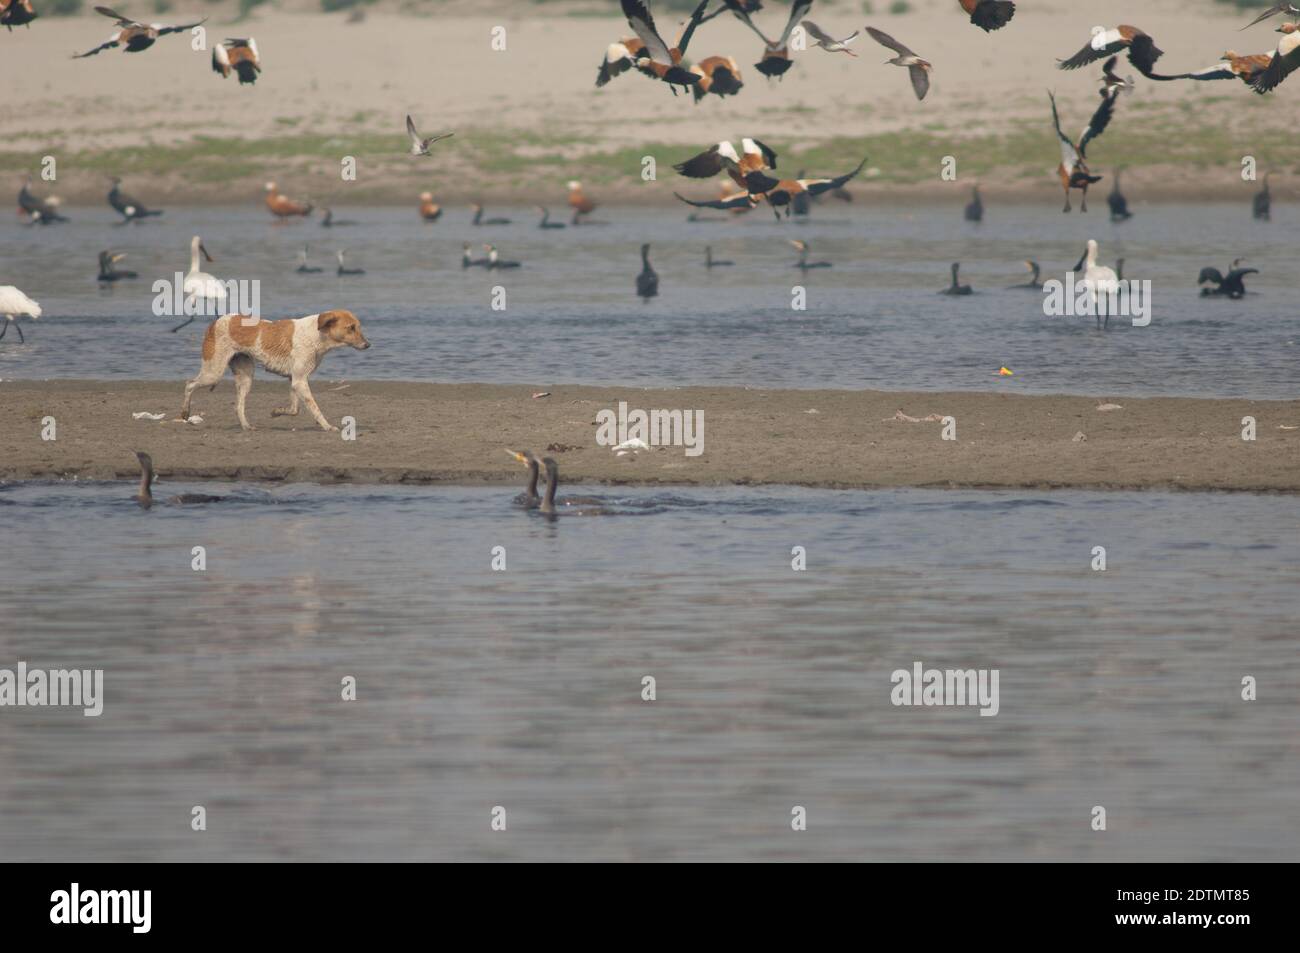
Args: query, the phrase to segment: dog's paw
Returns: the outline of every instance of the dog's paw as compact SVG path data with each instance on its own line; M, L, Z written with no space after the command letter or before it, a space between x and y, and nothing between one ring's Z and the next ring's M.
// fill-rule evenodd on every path
M282 408L274 408L271 412L271 417L288 416L296 416L298 411L288 408L280 407Z
M339 432L340 428L331 424L326 426L322 427L322 429L328 432Z

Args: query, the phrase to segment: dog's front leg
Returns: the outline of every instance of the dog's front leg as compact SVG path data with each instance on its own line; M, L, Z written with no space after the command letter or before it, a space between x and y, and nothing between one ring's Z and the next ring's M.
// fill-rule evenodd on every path
M336 431L340 429L331 424L325 417L313 397L305 377L298 377L293 379L292 384L294 394L304 402L322 429L329 431Z

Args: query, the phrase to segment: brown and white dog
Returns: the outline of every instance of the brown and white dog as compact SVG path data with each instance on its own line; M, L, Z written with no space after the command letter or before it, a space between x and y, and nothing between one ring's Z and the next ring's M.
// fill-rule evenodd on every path
M237 417L243 430L253 430L246 417L245 402L253 380L255 362L261 363L268 371L291 379L291 399L289 407L273 409L272 416L298 415L300 399L305 403L322 429L329 431L339 430L325 418L313 397L307 379L329 351L346 345L363 351L371 346L363 334L359 320L348 310L333 310L296 319L268 321L236 314L221 316L208 326L202 345L202 364L199 374L187 383L180 418L188 420L193 390L203 386L216 387L228 365L235 376Z

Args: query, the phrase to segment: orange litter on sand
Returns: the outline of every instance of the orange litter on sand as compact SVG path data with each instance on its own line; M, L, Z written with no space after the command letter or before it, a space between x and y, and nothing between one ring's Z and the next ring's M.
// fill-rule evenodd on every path
M1013 371L1006 367L1007 366L1002 366L997 373L997 376L1013 376Z

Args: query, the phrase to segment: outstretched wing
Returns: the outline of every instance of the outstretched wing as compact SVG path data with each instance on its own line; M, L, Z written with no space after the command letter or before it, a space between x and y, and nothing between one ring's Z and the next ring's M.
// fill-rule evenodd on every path
M1295 9L1290 3L1278 3L1261 14L1245 27L1240 30L1244 30L1280 13L1294 13Z
M694 201L686 198L675 192L675 196L684 203L695 207L725 210L744 208L751 208L757 200L748 192L740 192L722 199L706 201Z
M873 27L868 26L866 28L869 35L880 44L888 48L893 50L902 56L916 56L912 51L889 35Z
M695 178L707 178L717 175L724 167L718 145L714 145L710 149L673 166L674 170L684 176Z
M911 82L918 100L923 100L928 91L930 83L928 71L923 67L917 65L913 65L908 68Z
M1086 149L1089 142L1102 134L1110 122L1113 115L1114 105L1118 95L1118 89L1109 94L1103 93L1101 104L1093 115L1088 125L1081 133L1078 150L1080 156L1086 158Z
M859 174L868 160L865 156L857 167L848 173L831 179L809 180L800 180L810 195L816 196L828 191L839 189Z
M81 54L74 54L73 58L83 58L95 55L104 50L117 47L119 43L116 37L91 50Z
M779 42L780 47L786 46L794 29L810 10L813 4L813 0L793 0L790 16L784 29Z
M164 26L158 28L159 36L192 30L206 22L206 17L201 20L194 23L174 26Z
M652 60L666 66L673 66L674 64L667 46L660 36L647 6L642 0L621 0L621 6L631 28L645 46L645 52Z
M834 43L838 42L834 38L827 34L812 21L805 19L801 23L808 35L820 43Z
M1072 168L1078 163L1079 155L1073 143L1062 131L1054 96L1049 90L1049 97L1051 104L1054 127L1061 144L1062 164L1068 168Z
M1073 70L1114 55L1129 46L1129 41L1124 38L1118 30L1110 30L1098 35L1100 40L1096 38L1078 52L1067 59L1058 61L1058 67L1063 70Z
M764 162L767 167L773 169L777 169L777 155L775 151L761 141L756 139L750 139L756 147L757 146L763 157Z
M137 26L141 25L130 19L125 17L111 9L104 6L97 6L93 8L97 13L115 20L122 26Z
M709 0L702 0L692 14L677 44L678 51L684 57L694 32L702 19Z
M759 36L767 47L777 46L762 33L749 17L749 12L736 0L726 0L727 6L737 18Z
M1289 34L1284 36L1266 68L1257 75L1251 86L1258 93L1262 94L1273 90L1288 76L1300 66L1300 34Z
M1128 56L1131 63L1145 76L1152 78L1152 72L1155 63L1164 53L1155 46L1151 37L1144 33L1138 33L1131 41Z

